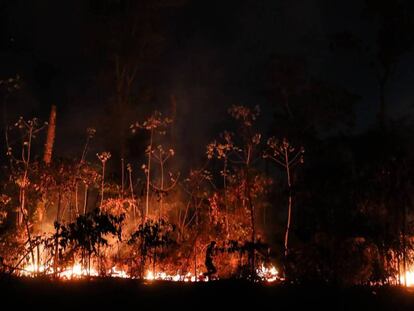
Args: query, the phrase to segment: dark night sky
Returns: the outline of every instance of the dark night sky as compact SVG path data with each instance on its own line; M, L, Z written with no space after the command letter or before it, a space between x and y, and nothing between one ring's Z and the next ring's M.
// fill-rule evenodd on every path
M268 116L272 110L272 105L263 93L269 57L277 52L305 57L310 65L310 71L321 80L331 81L361 96L356 111L357 130L371 126L375 121L378 97L375 78L365 61L342 53L333 54L329 49L328 34L337 31L351 30L359 34L367 42L373 41L375 26L361 20L362 1L298 1L193 1L181 7L168 11L163 19L166 32L166 45L153 64L142 70L137 83L153 85L157 98L153 105L158 107L167 101L170 94L177 95L180 118L178 126L184 145L191 146L193 138L198 137L205 141L210 139L224 121L226 106L237 103L252 105L259 104ZM1 22L0 37L0 78L20 74L25 84L13 102L8 104L8 118L13 119L19 115L36 116L46 119L50 105L55 102L58 106L58 149L60 153L77 152L82 143L84 129L89 126L98 126L98 116L105 114L107 90L101 89L96 79L105 65L98 62L89 51L93 37L93 18L88 1L27 1L17 0L1 2L0 7ZM403 58L389 89L388 97L392 105L391 112L395 117L411 116L413 100L412 82L414 77L414 63L412 52ZM203 152L203 147L197 146L194 152Z

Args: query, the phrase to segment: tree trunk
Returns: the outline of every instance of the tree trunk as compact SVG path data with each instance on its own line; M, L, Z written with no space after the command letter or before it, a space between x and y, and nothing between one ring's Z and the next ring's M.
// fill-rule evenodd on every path
M159 219L163 218L162 217L163 204L164 188L164 164L162 156L162 154L160 154L160 170L161 176L160 189L159 210Z
M85 184L84 195L84 200L83 213L85 216L87 208L88 194L88 186L89 185Z
M229 215L228 216L229 211L228 211L227 192L227 179L226 181L227 173L227 159L225 156L224 160L223 175L223 186L224 196L224 200L226 215L225 219L226 225L226 233L227 239L229 236L229 223L228 219Z
M105 167L106 163L104 162L103 161L102 168L102 175L101 192L101 198L100 209L102 209L102 207L104 199L104 185L105 171Z
M46 165L49 165L51 162L54 143L55 138L56 122L56 106L52 104L50 115L47 133L47 138L45 146L44 153L43 161L44 161Z
M121 199L125 198L124 197L124 187L125 171L124 158L121 158Z
M31 149L32 133L33 129L31 126L29 133L29 137L27 153L27 157L26 159L22 156L25 166L23 178L23 184L20 188L20 209L27 233L32 261L33 266L35 265L35 261L33 241L32 242L29 223L29 213L26 214L25 206L26 204L26 187L28 183L28 177L30 158L31 153ZM24 148L22 153L24 155Z
M149 198L150 186L150 182L151 162L151 157L152 147L153 135L153 131L151 128L150 137L150 141L148 153L147 175L146 186L146 207L144 219L146 220L148 216L149 210Z
M291 181L290 171L288 154L288 150L286 148L285 153L285 160L287 179L287 184L289 193L288 196L288 215L286 228L284 245L285 251L285 257L287 257L288 253L288 244L289 234L291 223L292 203Z
M402 254L403 258L403 264L404 282L404 286L407 287L407 263L406 256L407 258L406 245L406 207L404 204L403 209L403 221L402 232L403 246L402 244L403 250Z
M54 264L54 276L57 277L58 269L58 249L58 230L56 230L55 245ZM57 209L56 222L59 223L60 223L60 218L61 200L61 191L59 188L58 199Z
M249 165L248 163L245 169L245 195L247 198L248 207L250 212L251 232L251 242L252 244L250 252L250 264L252 281L254 280L255 274L256 273L255 268L255 244L256 240L255 239L256 235L255 224L255 211L251 196L250 190L249 171Z

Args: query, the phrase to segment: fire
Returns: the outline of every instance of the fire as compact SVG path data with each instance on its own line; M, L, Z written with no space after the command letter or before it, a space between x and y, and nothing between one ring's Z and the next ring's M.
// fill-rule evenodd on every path
M403 275L401 275L401 284L408 287L414 287L414 271L410 270L408 271L406 271L405 276Z
M81 264L77 263L72 266L66 269L62 269L58 268L56 274L53 267L47 267L43 265L36 266L38 264L29 264L22 269L19 274L21 276L30 276L28 277L34 276L38 273L48 275L56 275L61 279L65 280L77 279L84 277L91 276L98 276L99 274L97 270L93 268L89 269L83 268ZM109 273L112 272L111 276L116 277L127 277L125 272L117 270L113 268Z
M144 279L148 281L161 280L165 281L182 282L191 282L208 281L208 277L205 277L201 272L196 278L196 276L189 272L188 273L183 275L178 273L172 275L164 272L158 272L154 275L153 271L149 270L145 273Z
M192 273L188 272L187 274L182 275L178 273L174 274L168 274L164 272L158 272L154 274L152 270L148 270L143 278L148 281L160 280L178 282L187 282L208 281L208 278L201 273L196 278ZM96 277L100 275L95 268L87 269L83 268L81 264L77 263L69 268L60 270L56 273L58 278L65 280L79 279L85 277L91 276ZM53 267L46 267L42 265L36 266L38 265L29 264L20 271L19 275L22 276L34 277L38 273L48 275L54 275L55 273ZM126 271L113 267L107 272L107 276L117 278L132 278Z
M93 277L97 277L101 275L94 267L88 269L79 263L76 263L71 266L63 268L58 268L56 273L52 264L48 266L33 264L28 264L18 271L18 276L35 277L40 274L50 276L54 276L62 280L68 280L79 279L92 276ZM176 282L206 282L211 280L201 272L197 275L191 272L183 273L178 272L174 274L170 274L162 271L156 272L150 269L146 271L143 279L147 281L154 281L158 280ZM281 279L278 270L273 266L266 266L263 264L255 270L260 281L271 283ZM135 278L127 272L115 266L104 272L104 275L108 277L119 278ZM407 280L408 286L414 286L414 272L407 272Z
M256 270L256 272L258 276L262 281L269 282L269 283L274 282L280 279L278 270L273 266L273 265L269 267L265 267L262 263L262 266Z
M130 275L126 272L124 270L120 270L115 267L113 267L110 272L110 276L112 277L125 278L130 278Z
M210 279L201 273L196 276L190 272L183 274L177 273L172 275L164 272L158 272L154 274L153 270L148 270L143 278L148 281L160 280L178 282L198 282L202 281L206 282ZM278 270L272 265L268 267L262 264L256 271L257 275L261 281L271 283L276 281L281 280Z
M98 276L98 272L94 269L93 268L89 269L90 270L83 268L80 264L76 264L71 267L71 268L58 272L59 276L64 279L73 279L80 278L84 276Z
M46 269L45 270L45 266L41 265L39 266L36 264L30 264L26 266L20 271L20 275L23 276L31 276L35 273L39 272L40 273L44 273Z
M152 271L149 270L149 272L148 270L144 278L145 279L150 281L155 280L155 277Z

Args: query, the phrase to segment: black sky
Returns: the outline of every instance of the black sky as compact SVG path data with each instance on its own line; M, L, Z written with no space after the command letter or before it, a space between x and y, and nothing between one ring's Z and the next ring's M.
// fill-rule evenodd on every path
M200 138L204 141L210 139L212 132L217 132L224 121L226 108L232 104L260 105L268 117L274 107L264 93L269 59L275 54L287 54L305 58L309 64L311 73L319 79L337 84L360 96L356 111L356 130L367 128L375 122L378 96L375 78L366 62L356 57L330 51L327 37L331 33L349 30L357 33L368 42L374 40L375 24L361 20L362 1L299 1L190 1L181 7L166 10L161 18L166 38L166 43L160 54L151 65L144 66L137 81L137 88L150 85L156 96L151 106L163 107L172 93L177 96L180 117L178 126L184 145L191 146L193 139ZM99 127L99 116L104 115L110 91L99 84L99 80L108 64L100 61L105 51L93 50L95 28L94 1L75 0L71 1L2 1L0 8L1 21L0 40L0 79L19 74L23 79L23 89L6 105L9 121L21 115L36 116L46 119L51 104L58 104L58 150L62 153L71 153L82 144L84 129L89 126ZM412 82L414 77L414 67L413 54L408 53L402 60L397 73L389 87L388 98L392 104L391 115L411 117L413 100ZM195 147L194 152L203 152L202 147ZM270 122L272 118L264 117L265 122Z

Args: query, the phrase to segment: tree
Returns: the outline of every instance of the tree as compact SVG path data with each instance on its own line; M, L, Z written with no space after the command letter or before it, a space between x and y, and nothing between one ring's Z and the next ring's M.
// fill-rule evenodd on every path
M211 203L211 198L209 198L209 188L213 186L211 173L203 167L204 168L195 169L191 170L188 176L181 184L181 186L188 198L187 202L183 202L183 204L179 204L178 219L178 243L187 240L192 244L192 248L194 263L194 276L197 276L198 258L199 253L202 249L201 247L203 242L200 243L199 240L203 239L207 240L206 233L207 230L203 231L203 207L205 207L207 202ZM211 223L206 226L211 230ZM185 206L183 210L182 206Z
M286 138L280 142L273 137L272 137L267 140L268 151L263 154L264 158L269 158L284 169L286 174L286 182L288 190L288 212L286 228L285 233L284 243L284 247L285 257L289 256L288 255L288 246L289 234L291 225L292 209L293 187L292 175L292 171L298 163L303 163L303 159L304 149L303 147L297 150L290 144Z
M78 185L80 181L83 181L84 187L83 213L84 215L86 212L88 197L89 186L95 178L83 178L85 174L81 173L86 173L89 169L88 165L86 165L86 158L90 142L94 138L96 131L94 128L86 128L86 139L82 153L81 158L78 165L77 171L74 177L75 179L75 205L77 216L79 216L78 199Z
M48 126L47 134L47 138L45 146L43 161L48 165L51 162L52 158L53 147L55 138L56 122L56 106L52 104L50 115Z
M147 164L142 165L142 167L146 176L146 198L145 213L143 213L145 219L149 216L149 200L151 180L151 171L152 157L154 152L153 147L155 136L154 134L165 135L167 127L172 123L171 119L167 117L163 117L159 111L155 111L149 118L142 123L137 122L131 125L132 132L135 133L138 129L142 129L149 132L149 142L145 152L147 156Z
M260 108L256 105L253 109L245 106L237 105L232 105L228 111L231 117L237 122L238 128L238 136L227 134L223 135L225 141L219 144L215 143L208 145L207 154L210 158L214 155L222 157L226 154L226 160L228 155L229 160L237 174L240 189L240 193L243 209L249 210L250 230L250 235L251 243L254 245L256 241L256 226L255 213L256 213L252 190L253 190L254 166L256 161L260 158L259 151L259 147L261 140L261 135L254 126L256 120L260 113ZM249 257L250 273L253 279L255 275L255 251L252 247Z
M56 222L55 223L56 232L54 236L56 243L62 250L71 256L79 251L82 256L82 262L85 263L84 255L87 255L87 261L88 273L90 273L91 263L91 256L93 255L97 257L100 263L99 257L101 248L108 245L107 235L111 235L116 237L121 241L122 229L122 223L124 220L124 215L116 216L102 212L98 209L94 209L93 211L77 217L75 221L66 225ZM58 258L56 253L54 258ZM60 259L64 259L61 254ZM58 248L56 248L56 252L58 252ZM98 268L102 268L100 264Z
M105 171L106 163L111 157L111 153L109 152L102 152L101 154L97 153L97 156L100 161L101 161L102 167L102 173L101 192L101 201L100 205L102 208L102 206L104 199L104 189L105 175Z
M13 150L7 139L8 149L7 154L10 158L10 160L12 166L14 161L17 166L17 178L16 182L19 187L19 201L20 203L17 222L19 226L24 223L30 247L33 266L35 263L35 258L33 250L34 246L32 242L29 214L29 210L27 208L27 190L30 184L29 176L32 157L32 141L41 130L43 130L47 123L41 124L37 118L25 121L21 116L18 121L13 125L20 130L21 150L20 159L14 157Z
M232 140L232 136L230 132L225 131L221 136L222 142L213 141L213 142L207 145L207 156L210 160L214 157L218 159L223 161L223 168L220 172L222 176L223 180L223 190L224 202L226 213L226 231L228 237L229 235L229 223L228 219L229 215L228 216L229 209L228 211L227 192L227 180L229 172L228 169L228 164L229 166L228 160L229 156L234 149L234 144Z
M109 148L116 158L124 159L128 151L128 126L137 116L139 112L143 112L139 104L148 102L150 92L142 73L147 66L153 63L166 46L166 28L159 16L167 10L179 8L184 4L186 0L164 0L142 1L127 0L121 1L104 0L96 2L92 9L95 17L97 31L92 31L90 35L93 43L91 50L94 58L98 55L103 55L102 63L109 65L102 67L104 79L108 79L105 83L111 91L109 95L109 111L110 119L104 118L108 133L113 139Z
M138 247L141 256L140 271L141 279L143 276L145 267L146 259L149 256L152 260L153 266L152 271L155 278L156 273L155 270L156 266L157 250L160 248L166 247L174 243L174 240L172 238L172 234L175 230L175 226L164 220L160 219L156 221L149 219L144 223L139 225L138 229L131 234L128 244Z
M164 196L174 188L178 181L179 175L174 176L172 172L169 172L170 179L170 183L166 185L165 178L166 178L165 174L166 164L169 159L175 154L173 149L170 148L168 151L163 149L162 145L158 145L156 149L153 152L153 158L159 163L160 171L160 180L158 185L151 183L153 188L158 195L159 205L159 220L163 215L163 202Z

